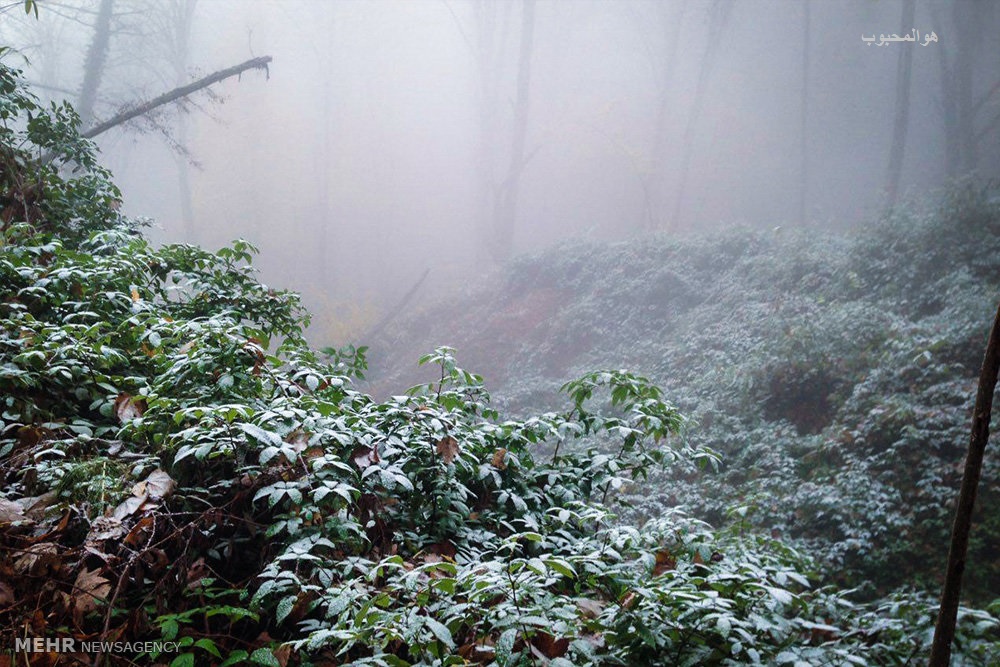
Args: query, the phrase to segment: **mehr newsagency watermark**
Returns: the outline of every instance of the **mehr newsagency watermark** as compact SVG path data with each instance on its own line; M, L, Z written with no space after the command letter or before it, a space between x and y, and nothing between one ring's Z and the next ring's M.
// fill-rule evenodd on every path
M181 643L173 641L90 641L80 640L70 637L28 637L26 638L15 638L14 653L79 653L106 654L110 653L121 654L155 654L174 653L178 651Z

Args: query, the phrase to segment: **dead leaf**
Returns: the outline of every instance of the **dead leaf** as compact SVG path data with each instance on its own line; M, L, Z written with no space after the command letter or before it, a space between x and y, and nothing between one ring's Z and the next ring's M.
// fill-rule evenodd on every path
M494 467L500 470L505 470L507 466L506 461L507 450L504 448L499 448L494 452L491 463Z
M118 540L125 532L125 528L119 518L109 517L100 517L93 522L90 532L87 537L87 542L92 543L107 540Z
M146 516L136 523L125 538L124 543L129 546L136 547L147 542L153 531L155 523L154 517Z
M353 450L351 457L355 464L359 469L363 470L371 465L378 463L380 460L376 449L363 445L359 445Z
M533 645L545 658L552 659L563 656L568 650L570 641L566 638L557 638L543 631L539 631L534 637L532 641Z
M80 619L86 613L97 609L98 603L104 601L111 589L111 583L102 575L98 569L92 570L84 570L80 572L74 584L73 605L74 614Z
M5 498L0 498L0 525L10 524L17 522L25 522L32 523L31 519L26 515L23 507L19 501L12 501Z
M449 541L443 541L430 545L429 552L442 556L447 559L454 559L457 553L457 550L454 544Z
M137 303L141 301L141 298L139 293L137 289L132 287L131 292L131 296L133 303Z
M278 647L271 650L277 660L280 667L286 667L290 658L291 650L291 646L288 644L283 644Z
M450 464L453 462L459 451L459 445L457 441L450 436L446 436L436 443L436 451L442 458L446 464Z
M54 491L50 491L36 497L26 498L20 499L26 509L26 513L29 517L38 521L43 519L49 507L59 502L58 493Z
M147 575L151 577L158 576L167 570L171 564L171 560L162 549L145 549L142 553L141 559L147 568Z
M139 397L134 397L125 392L121 392L115 400L114 405L114 412L121 424L127 422L142 416L147 407L146 399Z
M148 495L150 499L162 499L167 497L173 493L177 486L176 481L171 478L169 474L160 469L156 469L148 475L146 479L140 483L145 485L144 492ZM134 487L132 492L136 495L142 495L135 493Z
M0 581L0 608L6 608L13 604L16 600L13 588L8 584L6 582Z
M112 514L112 518L121 521L137 512L147 500L147 496L131 496L116 507Z
M604 604L596 600L585 598L579 598L576 602L581 614L585 618L596 618L600 616L603 611Z
M662 549L656 553L655 562L653 570L653 576L659 576L668 571L674 570L676 566L676 559L674 559L668 550Z
M31 546L14 562L14 570L22 574L35 575L42 574L58 563L59 559L58 546L51 542L42 542Z
M117 557L103 552L89 544L84 544L84 551L102 560L105 564L109 564L113 561L117 559Z
M638 601L638 594L633 591L628 591L622 598L620 602L620 606L625 609L629 610L635 607Z

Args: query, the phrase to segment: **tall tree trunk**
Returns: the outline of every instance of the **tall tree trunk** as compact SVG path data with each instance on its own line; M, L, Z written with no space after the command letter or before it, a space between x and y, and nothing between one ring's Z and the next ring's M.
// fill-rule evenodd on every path
M912 72L913 48L901 48L898 55L894 115L893 135L886 180L886 190L889 206L895 205L897 201L902 171L909 118ZM900 34L912 30L915 20L915 10L916 0L903 0Z
M494 213L499 192L496 181L496 175L499 150L499 139L502 133L499 117L499 91L501 78L500 65L506 34L511 4L505 2L502 7L505 13L501 24L499 13L501 7L496 0L479 0L474 6L474 17L476 28L476 43L468 42L475 56L479 87L478 96L479 133L476 153L477 197L479 208L477 219L477 251L483 260L492 260Z
M702 57L693 105L690 111L683 139L680 169L672 214L668 230L672 231L678 228L685 198L694 144L695 132L704 102L709 78L714 61L719 49L719 40L733 6L732 0L715 0L711 8L708 38Z
M175 86L181 86L188 76L188 65L191 35L196 7L198 0L173 0L170 6L170 52ZM187 153L188 124L186 115L183 111L177 115L176 137L177 143L183 150L176 152L174 157L178 178L178 192L185 243L197 243L197 230L195 225L190 178L190 157Z
M810 25L811 21L810 8L810 0L805 0L803 10L803 53L801 91L800 122L800 172L799 195L799 225L805 227L807 220L808 188L809 179L808 162L808 103L809 61L811 46L811 40Z
M660 27L664 35L663 69L659 83L660 91L654 128L652 152L649 171L642 180L644 198L645 224L648 229L655 230L663 225L665 214L664 210L665 168L668 159L667 150L667 120L669 116L671 94L676 66L678 46L685 5L681 3L669 3L675 10L668 12L666 3L656 6L660 12Z
M963 575L965 570L970 530L981 473L985 449L989 439L992 403L1000 367L1000 307L999 305L989 337L980 376L972 423L971 435L953 528L946 574L931 652L930 667L946 667L950 664L951 646L954 639Z
M974 140L973 67L975 57L978 52L982 34L981 15L982 3L975 1L955 2L953 12L958 44L953 75L955 80L957 135L959 161L958 166L958 176L967 173L975 169L978 164L977 148Z
M949 58L946 44L942 43L937 49L941 76L946 172L948 177L955 178L976 169L978 160L974 122L978 106L973 103L973 67L980 44L985 11L990 9L990 5L979 0L965 0L952 5L952 17L956 44L954 56ZM941 17L935 4L931 2L930 6L937 24L941 22Z
M517 95L514 105L514 121L509 165L506 176L499 189L494 220L494 231L493 254L496 261L504 261L512 255L520 181L526 163L525 152L530 95L531 64L533 51L535 13L535 0L523 0L517 83Z
M97 95L100 86L110 42L114 0L101 0L94 28L93 37L89 46L85 62L84 76L76 109L81 119L81 126L85 127L91 124Z

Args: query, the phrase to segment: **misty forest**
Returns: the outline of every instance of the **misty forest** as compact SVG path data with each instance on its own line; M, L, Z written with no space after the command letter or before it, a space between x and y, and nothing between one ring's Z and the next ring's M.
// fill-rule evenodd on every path
M161 665L569 667L575 665L998 666L1000 650L1000 453L989 441L1000 344L1000 6L990 0L5 0L0 14L0 667Z

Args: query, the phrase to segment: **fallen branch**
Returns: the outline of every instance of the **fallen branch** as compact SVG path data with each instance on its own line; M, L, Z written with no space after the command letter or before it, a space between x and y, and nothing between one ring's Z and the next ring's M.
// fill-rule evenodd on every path
M990 334L981 370L972 423L972 430L953 528L947 568L929 662L929 667L946 667L950 664L951 648L954 639L963 576L965 568L973 511L982 470L984 454L989 437L992 403L1000 369L1000 306L997 312Z
M197 81L175 89L146 102L137 105L117 115L112 118L89 129L81 134L82 137L90 139L116 126L126 122L138 116L143 115L161 106L191 94L201 89L228 78L239 75L250 69L262 69L268 72L268 65L273 59L269 56L262 56L223 70L218 71Z

